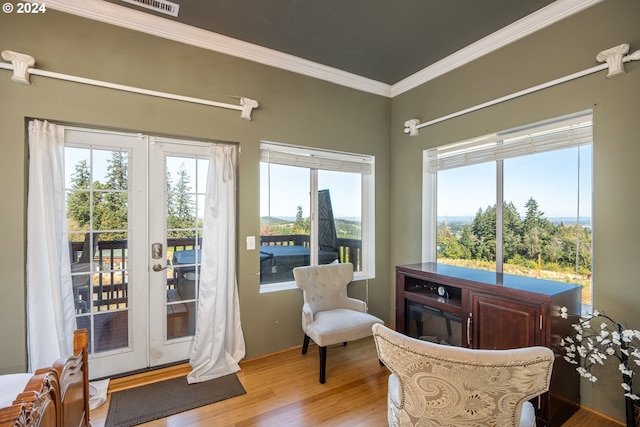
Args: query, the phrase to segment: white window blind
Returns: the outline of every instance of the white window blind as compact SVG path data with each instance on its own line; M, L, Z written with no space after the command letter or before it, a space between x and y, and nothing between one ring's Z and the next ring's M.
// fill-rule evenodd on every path
M427 172L434 173L438 171L477 164L572 147L575 147L592 143L592 113L591 111L574 114L557 119L541 122L524 127L472 139L427 150Z
M304 167L312 169L316 169L365 174L370 174L372 170L372 166L373 158L370 156L315 149L311 150L303 147L273 143L261 142L261 154L260 161L268 163Z

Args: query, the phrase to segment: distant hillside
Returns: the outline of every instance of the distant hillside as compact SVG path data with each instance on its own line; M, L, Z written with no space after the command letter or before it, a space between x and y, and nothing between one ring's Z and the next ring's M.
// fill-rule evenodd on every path
M438 217L437 220L438 224L445 222L448 224L471 224L475 217L473 216L448 216L446 217ZM568 224L575 224L576 218L574 217L546 217L552 224L556 225L561 223ZM580 224L584 226L591 225L591 217L580 217Z
M268 217L261 217L260 221L261 225L265 224L280 225L287 224L295 222L295 217L289 218L282 218L270 217L266 216Z
M337 237L342 238L346 238L361 239L361 223L359 218L335 218L335 224ZM295 217L261 217L261 226L268 225L272 227L279 226L282 228L272 230L272 233L279 234L289 234L295 221Z

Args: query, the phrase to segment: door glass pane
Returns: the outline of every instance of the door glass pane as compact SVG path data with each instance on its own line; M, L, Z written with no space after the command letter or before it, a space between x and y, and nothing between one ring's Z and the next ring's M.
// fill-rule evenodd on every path
M208 159L172 156L166 156L166 208L166 225L167 257L166 308L167 340L193 335L195 333L196 307L199 286L204 206L208 165Z
M354 271L362 271L361 251L362 247L362 197L362 176L358 173L352 173L318 170L318 241L319 247L318 264L328 264L337 260L341 262L348 262L354 264Z
M73 289L78 326L88 329L91 340L90 352L94 353L118 349L129 346L128 261L128 152L82 148L65 147L65 176L67 221Z
M295 266L310 265L310 193L310 170L306 168L273 164L261 162L260 214L261 218L260 231L260 283L262 284L294 280L292 271Z
M437 227L436 250L438 263L496 271L496 164L492 162L441 171L437 173Z
M584 146L504 160L504 272L519 275L583 285L583 304L591 305L591 146Z

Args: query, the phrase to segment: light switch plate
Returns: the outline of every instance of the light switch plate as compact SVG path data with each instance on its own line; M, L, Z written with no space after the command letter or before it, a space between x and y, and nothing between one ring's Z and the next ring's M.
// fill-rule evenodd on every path
M255 236L247 236L246 239L246 246L247 250L255 250Z

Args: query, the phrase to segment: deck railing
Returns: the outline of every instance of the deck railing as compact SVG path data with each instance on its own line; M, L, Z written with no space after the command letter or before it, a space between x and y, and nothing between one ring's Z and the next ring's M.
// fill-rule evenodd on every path
M72 279L74 286L74 297L76 301L76 312L80 314L89 312L89 298L93 299L92 304L94 312L111 310L126 307L128 299L128 275L126 267L128 259L128 245L126 240L118 240L100 241L95 244L93 263L93 267L90 272L89 264L81 262L83 249L88 246L83 242L70 242L70 255L72 262ZM342 263L351 262L354 266L354 271L360 271L362 267L361 260L361 240L338 238L337 243L338 260ZM279 236L260 236L260 245L282 246L295 245L309 247L309 235L281 235ZM201 240L196 241L192 238L168 238L166 252L168 260L172 260L172 254L177 250L186 250L200 247ZM175 275L167 274L167 289L173 289L175 285Z
M338 259L340 263L344 263L349 262L353 264L355 271L361 271L362 265L361 261L362 241L358 239L337 238L337 245L336 249L338 253ZM287 246L292 245L309 247L310 243L310 235L296 234L294 235L266 235L260 236L260 246Z
M83 242L70 242L70 257L72 261L72 280L74 287L74 298L76 302L76 313L87 313L89 309L89 298L92 298L93 311L104 311L126 307L128 295L128 277L126 266L128 259L128 242L124 240L100 240L95 244L92 273L89 268L89 264L81 262L83 250L88 246ZM172 258L172 254L177 250L193 249L195 247L200 247L201 238L196 245L194 238L168 238L166 252L168 260ZM173 289L175 285L175 275L167 274L167 289Z

